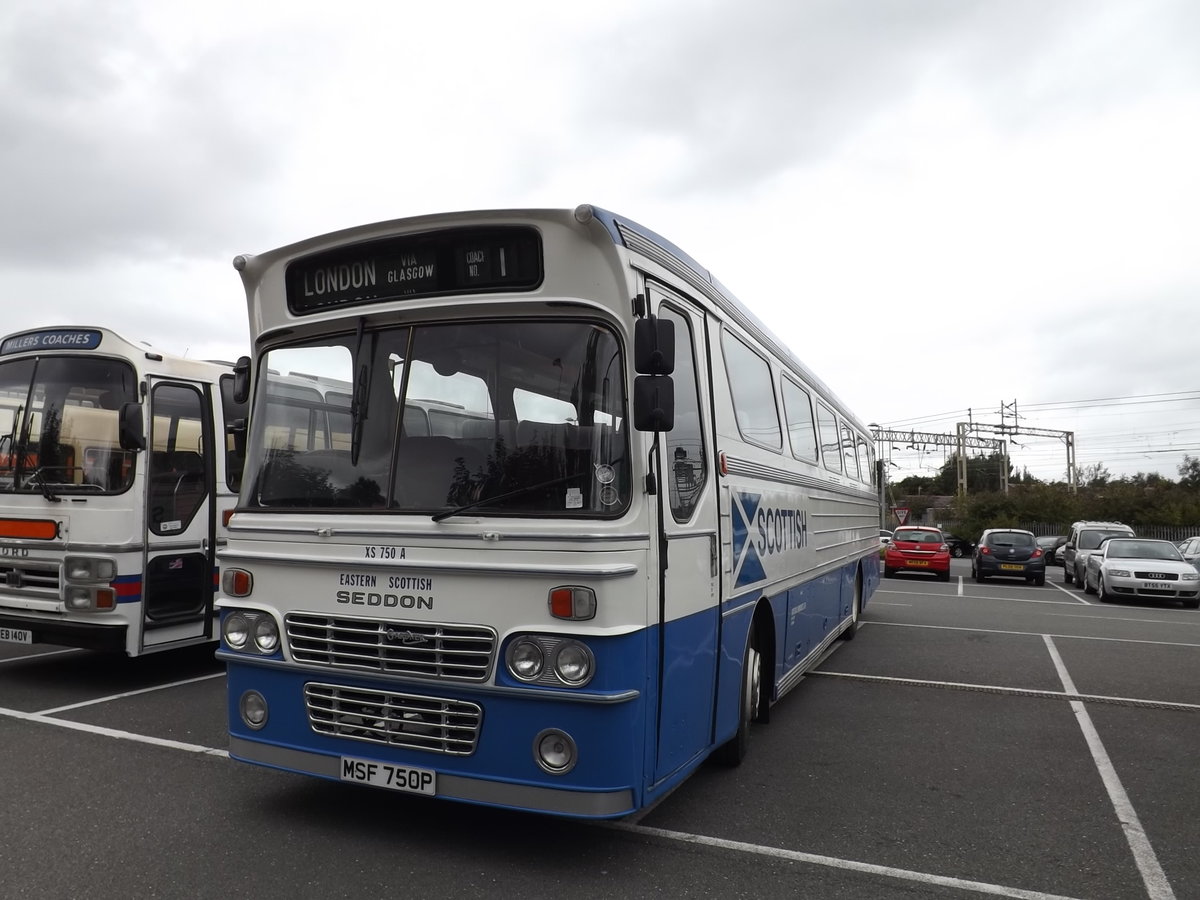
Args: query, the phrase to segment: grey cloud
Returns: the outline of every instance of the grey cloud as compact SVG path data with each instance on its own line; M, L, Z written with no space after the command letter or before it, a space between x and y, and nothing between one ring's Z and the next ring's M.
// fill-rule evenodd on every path
M215 48L200 48L185 56L167 56L136 21L106 6L72 8L59 5L26 9L0 28L0 192L5 196L5 214L0 221L0 258L31 265L50 260L69 267L107 256L199 256L221 245L231 226L268 215L267 191L277 148L287 141L287 122L271 113L271 93L287 89L279 58L252 46L247 36Z

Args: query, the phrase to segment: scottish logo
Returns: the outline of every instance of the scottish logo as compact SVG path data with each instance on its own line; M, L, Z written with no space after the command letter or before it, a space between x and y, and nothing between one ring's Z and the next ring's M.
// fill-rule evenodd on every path
M734 587L743 587L767 579L766 567L772 556L808 547L808 527L806 510L775 507L764 501L762 495L734 491L732 495L733 552L734 558Z

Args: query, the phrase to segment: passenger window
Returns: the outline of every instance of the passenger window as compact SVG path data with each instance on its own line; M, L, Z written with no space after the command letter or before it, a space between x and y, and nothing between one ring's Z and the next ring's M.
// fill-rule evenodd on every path
M872 451L870 446L864 438L860 436L858 439L858 455L860 463L860 472L861 480L873 486L876 484L874 459Z
M822 461L827 469L833 472L842 472L842 462L836 417L833 411L823 403L818 402L817 408L818 424L818 429L820 437Z
M694 343L689 319L686 315L664 306L660 308L659 317L675 323L676 354L674 375L676 403L674 429L666 434L666 460L669 502L675 521L682 522L689 520L694 512L706 481L707 470L700 412L699 386L696 372Z
M860 479L859 468L856 456L856 444L854 436L847 426L842 425L841 429L842 439L842 449L846 474L853 478Z
M807 392L786 378L782 382L782 389L784 408L792 454L799 459L816 462L818 455L816 435L810 396Z
M775 402L774 388L770 368L766 360L726 330L721 337L729 385L734 404L736 420L742 437L749 442L775 450L782 449L782 434Z

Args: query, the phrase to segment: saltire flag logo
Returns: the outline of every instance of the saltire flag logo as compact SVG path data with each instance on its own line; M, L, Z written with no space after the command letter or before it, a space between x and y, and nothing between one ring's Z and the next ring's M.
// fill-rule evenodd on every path
M751 539L751 524L755 521L762 498L761 494L742 493L734 491L732 495L732 523L733 529L734 585L740 587L764 580L766 575L757 547Z

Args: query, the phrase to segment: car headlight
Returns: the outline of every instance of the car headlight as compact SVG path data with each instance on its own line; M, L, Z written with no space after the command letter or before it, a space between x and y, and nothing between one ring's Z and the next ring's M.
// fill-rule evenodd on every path
M1125 578L1130 577L1130 571L1116 568L1110 568L1105 570L1104 569L1104 574L1114 577L1121 577Z
M1195 572L1191 573L1185 573L1181 574L1180 579L1182 581L1195 581L1200 580L1200 572Z

